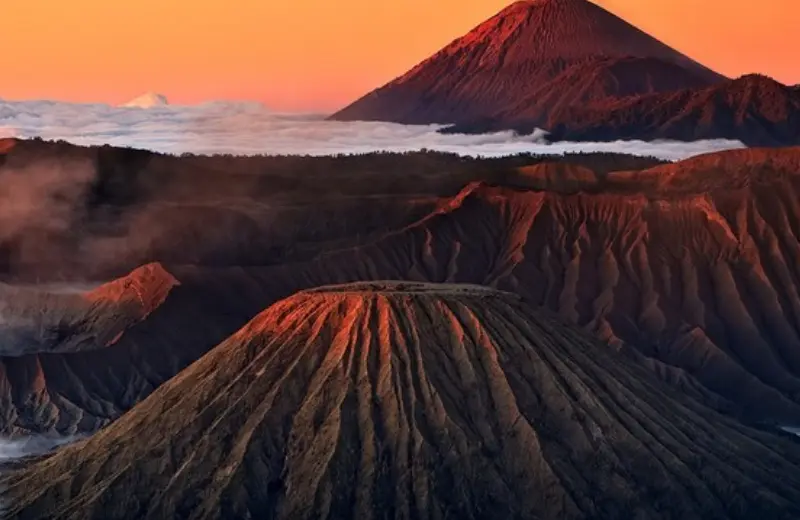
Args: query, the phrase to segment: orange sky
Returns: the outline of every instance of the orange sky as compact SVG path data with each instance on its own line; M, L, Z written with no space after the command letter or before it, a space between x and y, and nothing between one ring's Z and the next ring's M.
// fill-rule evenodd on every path
M3 68L0 99L42 98L119 103L151 89L166 95L174 102L191 103L209 99L255 99L280 110L332 110L398 75L509 3L504 0L151 0L5 0L2 6L0 40ZM599 4L727 76L756 71L769 74L786 83L800 83L799 0L595 0Z

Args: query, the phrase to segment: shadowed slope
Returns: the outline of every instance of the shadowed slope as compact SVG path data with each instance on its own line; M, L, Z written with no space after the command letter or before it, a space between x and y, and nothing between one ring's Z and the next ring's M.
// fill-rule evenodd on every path
M107 429L7 477L4 498L14 518L112 519L119 518L334 518L521 518L787 518L800 513L800 445L786 437L751 430L661 385L644 369L595 345L592 340L549 317L531 311L517 296L472 286L429 286L391 281L305 291L273 306Z
M534 0L516 2L399 78L365 96L332 117L341 120L381 120L405 123L467 123L481 120L514 108L524 100L538 102L540 97L549 97L549 104L624 95L641 94L716 83L724 78L660 42L598 6L585 0ZM592 92L576 93L574 84L592 85ZM563 80L544 86L575 66ZM634 66L626 65L631 58Z
M212 266L269 265L311 258L322 251L363 243L415 221L431 211L438 197L452 197L472 180L500 181L506 172L518 166L553 160L576 162L602 171L648 167L661 161L610 154L583 154L560 157L523 156L478 160L440 153L377 154L333 157L174 157L137 150L108 147L79 147L63 143L9 140L9 153L0 153L0 276L9 281L112 280L148 262Z
M603 141L625 139L674 139L687 141L717 138L737 139L751 146L800 145L800 93L767 77L751 75L703 89L693 89L585 106L574 106L549 121L548 127L554 129L552 137L567 140L598 140ZM538 114L519 112L500 117L500 127L507 128L509 118L517 117L519 121L529 120L528 130L541 124ZM523 130L525 125L517 125L518 129Z
M82 294L58 294L29 290L37 298L22 300L33 320L17 314L16 343L9 343L9 331L5 330L4 348L17 344L15 352L0 357L0 434L58 433L64 435L93 432L115 419L244 324L275 298L265 293L266 280L240 272L233 280L217 280L213 273L195 273L194 269L166 270L155 264L138 269L128 276ZM141 301L159 302L158 306L142 307ZM160 293L164 300L153 300Z
M180 283L148 318L128 328L119 341L104 349L74 353L3 357L0 375L0 429L3 433L32 431L89 432L115 419L275 301L310 287L363 280L392 279L486 284L519 293L650 365L663 379L698 397L713 391L740 406L749 418L770 420L782 425L800 424L800 246L800 149L766 150L752 149L706 156L649 170L600 174L584 168L559 164L530 166L503 177L508 187L472 184L456 197L443 197L430 215L396 232L386 233L368 245L325 253L313 261L276 266L217 269L169 266L169 271Z
M273 272L272 293L287 295L300 288L331 283L383 278L485 284L519 293L618 346L634 346L636 354L654 360L663 377L694 387L696 378L708 388L742 406L751 417L800 422L800 273L798 269L800 234L800 149L780 151L747 150L711 155L646 171L595 176L578 168L559 174L557 167L527 169L513 183L527 189L473 185L418 223L362 248L325 255L312 264L284 267ZM548 191L529 190L544 184Z
M690 70L673 63L654 58L604 58L571 66L554 78L504 109L495 119L501 121L501 127L512 121L532 121L541 127L550 129L561 123L569 123L572 111L596 104L603 105L619 99L709 86L709 82Z
M2 340L0 347L0 356L19 356L32 353L63 353L102 348L115 343L130 326L143 320L163 303L172 289L178 282L159 264L150 264L136 269L127 276L88 291L82 291L82 287L59 286L49 287L0 285L0 333Z
M150 264L139 268L124 277L90 290L73 285L36 287L0 286L0 427L2 434L56 431L63 434L92 431L120 414L119 405L142 394L135 389L145 383L148 394L154 387L141 376L156 359L129 358L124 354L142 329L150 331L150 342L158 344L158 336L165 334L148 323L152 314L172 314L172 326L178 326L177 313L169 313L179 282L159 264ZM188 351L161 354L174 359L184 359L183 366L201 354ZM126 376L120 378L116 368L125 364ZM188 307L183 311L192 315Z

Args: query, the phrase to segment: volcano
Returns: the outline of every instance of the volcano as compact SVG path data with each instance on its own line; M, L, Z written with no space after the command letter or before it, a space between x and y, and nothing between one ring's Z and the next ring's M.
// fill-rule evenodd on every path
M714 411L713 404L690 398L657 381L651 372L547 314L532 310L519 296L482 287L398 282L366 282L306 290L275 304L105 430L13 472L3 480L5 513L17 519L229 518L330 519L361 518L605 518L788 518L800 515L800 446L792 436L750 428Z
M523 103L527 108L545 100L537 115L544 121L551 109L613 97L639 95L712 85L725 78L652 37L600 7L586 0L529 0L514 3L397 79L362 98L333 116L337 120L381 120L412 124L443 123L461 124L473 123L505 113Z
M184 203L158 204L160 210L144 222L134 219L136 234L162 225L163 248L152 250L114 248L116 269L147 256L172 257L153 277L123 276L123 288L132 278L148 304L141 307L136 290L118 306L113 284L96 293L101 307L86 307L87 295L65 301L56 295L39 296L48 310L40 317L36 299L24 300L21 292L7 292L5 335L13 326L26 341L6 342L0 362L0 435L90 433L120 417L160 386L223 341L269 305L310 287L370 280L396 279L444 283L474 283L517 293L650 366L660 378L699 398L711 392L735 405L745 419L779 425L800 425L800 250L800 149L750 149L708 155L648 169L624 159L571 156L557 162L489 163L439 156L431 165L412 156L289 161L292 171L306 171L299 188L309 193L299 198L292 173L276 174L272 160L150 157L135 182L107 182L123 193L140 193L140 184L174 177L197 192L178 191ZM270 200L277 195L295 201L288 214L280 204L251 216L254 223L226 217L222 207L239 213L249 200ZM250 169L262 164L267 181L257 191L233 174L242 162ZM66 249L29 273L55 273L73 253ZM140 247L150 242L134 233L120 245ZM303 244L299 251L263 249L282 244ZM18 154L31 144L22 140L11 155ZM346 233L363 233L360 242ZM190 175L176 176L186 166Z

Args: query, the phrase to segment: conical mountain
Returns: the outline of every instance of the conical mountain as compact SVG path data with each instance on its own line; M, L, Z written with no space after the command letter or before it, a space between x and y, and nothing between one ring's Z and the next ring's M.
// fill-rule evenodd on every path
M383 120L404 123L465 123L493 117L516 106L533 95L551 97L564 90L569 99L585 101L584 96L575 92L575 85L593 85L585 94L593 99L609 96L644 94L714 84L724 78L600 7L586 0L529 0L514 3L397 79L362 98L333 116L341 120ZM564 81L556 81L564 73Z
M304 291L274 305L106 429L3 479L5 512L15 519L169 519L252 518L299 519L403 518L690 519L796 518L800 513L800 445L792 436L768 433L742 425L656 381L647 370L550 317L533 311L517 296L480 287L373 282Z

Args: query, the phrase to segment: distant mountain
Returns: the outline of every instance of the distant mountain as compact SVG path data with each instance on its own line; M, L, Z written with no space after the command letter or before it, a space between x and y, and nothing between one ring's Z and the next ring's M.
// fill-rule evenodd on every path
M163 95L152 92L148 92L120 106L131 108L142 108L144 109L168 106L169 104L167 97Z
M341 120L383 120L404 123L470 123L522 108L546 117L547 108L612 97L646 94L710 85L723 81L723 77L655 39L600 7L585 0L531 0L516 2L401 77L362 98L332 117Z
M737 139L751 146L777 146L800 143L800 92L765 76L749 75L705 88L685 89L673 92L561 105L553 104L549 113L544 115L539 105L522 106L490 118L451 127L445 132L462 133L474 133L513 129L523 134L544 126L551 130L550 140L594 141L674 139L688 141L719 138ZM552 91L563 99L565 90ZM541 97L541 104L546 105L548 97Z
M691 140L718 138L738 139L751 146L779 146L789 144L800 144L800 91L787 87L768 77L757 75L751 75L703 89L689 89L673 93L661 94L625 99L603 106L577 108L562 116L554 132L557 138L569 140L666 139Z
M340 120L381 120L412 124L437 123L453 125L445 133L473 133L511 129L527 133L538 127L549 131L554 140L674 139L687 141L716 138L736 139L753 146L800 145L800 90L756 74L729 81L587 0L531 0L514 3L406 74L362 98L331 117Z
M800 445L788 435L751 428L717 412L713 404L681 394L641 365L546 312L533 309L518 295L473 285L375 281L311 289L274 304L103 431L4 476L0 487L8 518L81 520L168 519L345 519L377 518L490 520L495 519L708 519L797 518L800 513Z

